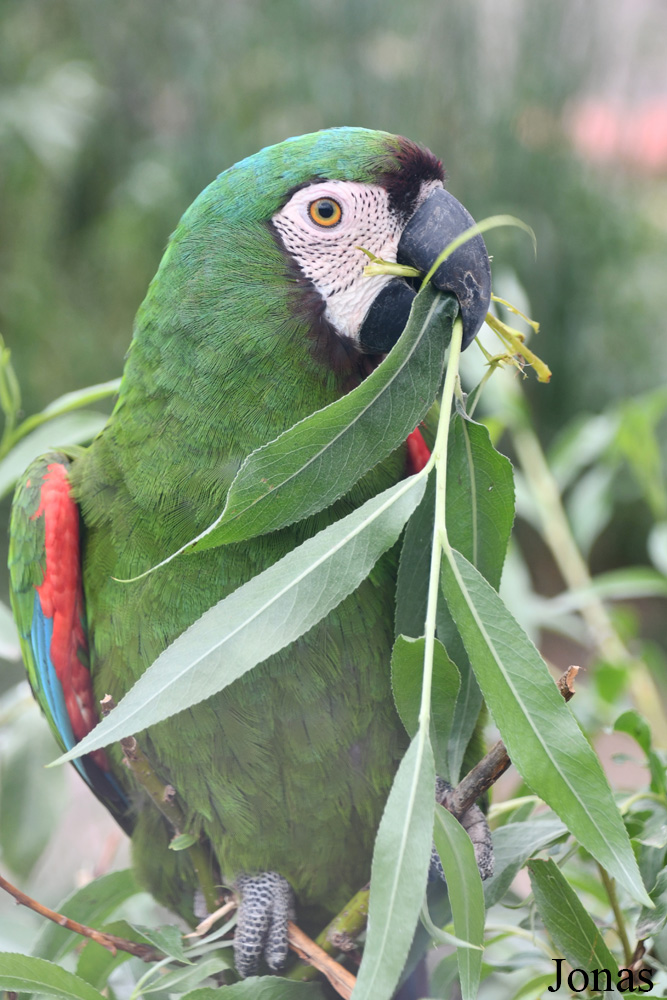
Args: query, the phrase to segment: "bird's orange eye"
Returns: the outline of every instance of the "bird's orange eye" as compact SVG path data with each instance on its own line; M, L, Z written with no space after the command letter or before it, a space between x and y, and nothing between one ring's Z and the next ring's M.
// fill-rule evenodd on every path
M317 225L329 228L334 226L341 220L342 214L342 210L340 204L332 198L320 198L310 203L308 210L310 217Z

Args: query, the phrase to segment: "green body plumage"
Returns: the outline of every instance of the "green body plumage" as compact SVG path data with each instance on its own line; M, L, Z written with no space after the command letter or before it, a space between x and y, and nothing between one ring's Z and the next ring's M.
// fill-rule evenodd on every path
M135 584L116 583L155 564L210 524L223 508L226 491L245 455L350 388L350 369L334 370L318 353L293 279L266 221L284 201L287 190L312 178L314 162L324 175L346 176L365 182L391 167L392 137L360 132L357 158L349 129L274 148L223 173L192 205L176 231L139 313L117 405L105 431L73 466L70 478L85 521L84 578L95 692L120 698L165 646L206 609L318 529L401 477L404 455L395 453L332 509L306 523L241 544L183 557ZM389 673L396 561L391 554L380 562L369 580L311 632L215 698L182 713L140 737L140 743L187 808L190 830L208 835L228 881L239 871L277 870L291 882L301 903L335 911L367 880L373 839L404 740L390 694ZM159 898L181 910L191 907L193 879L184 855L165 854L171 831L152 808L140 809L133 844L138 869ZM174 865L185 866L180 885Z
M431 153L402 138L361 129L332 129L269 147L221 174L188 209L174 234L139 312L116 406L103 432L71 461L56 453L34 462L17 490L12 516L10 558L12 600L32 686L63 747L71 748L94 725L94 699L122 697L164 649L205 611L316 532L403 478L413 444L425 462L420 434L377 465L331 507L296 524L240 543L185 554L143 576L217 520L238 469L249 454L357 385L393 346L406 322L415 292L403 278L365 276L365 249L428 271L443 248L473 222L464 208L442 188L442 166ZM369 877L374 835L407 737L394 708L390 680L397 554L390 549L360 586L309 632L210 699L136 735L162 783L173 787L189 833L204 837L227 886L242 876L242 897L235 947L237 966L244 975L255 971L262 950L273 969L284 963L290 883L297 896L301 923L336 912ZM78 766L97 794L132 832L134 858L139 875L160 901L191 918L197 881L188 852L169 851L172 828L122 764L120 747L110 747L111 773L104 755L83 757ZM490 293L489 254L476 236L438 268L431 282L460 300L464 343L469 343L485 316ZM266 914L280 927L266 936Z

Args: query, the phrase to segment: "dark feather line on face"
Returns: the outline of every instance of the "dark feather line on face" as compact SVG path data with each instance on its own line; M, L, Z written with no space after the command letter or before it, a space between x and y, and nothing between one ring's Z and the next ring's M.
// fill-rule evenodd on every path
M326 304L311 280L304 275L296 261L285 249L279 234L271 221L268 226L284 258L288 283L293 292L291 296L295 315L302 320L311 341L311 351L316 361L338 374L348 375L344 391L350 391L362 382L379 363L383 356L364 354L357 343L348 337L341 336L325 316Z

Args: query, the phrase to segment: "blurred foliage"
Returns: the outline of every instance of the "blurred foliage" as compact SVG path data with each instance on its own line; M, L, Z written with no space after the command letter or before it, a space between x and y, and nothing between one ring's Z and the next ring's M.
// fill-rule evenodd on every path
M651 188L617 167L587 167L573 152L567 129L568 110L580 95L606 88L609 57L620 57L634 86L650 81L652 45L667 28L665 9L647 7L633 28L641 52L618 51L624 4L514 0L501 6L482 0L412 5L384 0L190 0L119 1L113 8L88 0L3 0L0 40L0 175L1 181L0 324L26 388L26 408L33 411L63 391L119 375L135 312L172 228L193 197L221 170L260 147L290 135L338 124L357 124L406 134L428 145L443 158L453 191L477 217L508 210L529 222L538 233L538 259L515 233L489 237L492 253L520 271L544 333L543 349L555 373L552 387L535 400L542 426L549 435L579 408L597 409L614 397L653 386L667 362L667 343L655 291L667 264L667 247Z

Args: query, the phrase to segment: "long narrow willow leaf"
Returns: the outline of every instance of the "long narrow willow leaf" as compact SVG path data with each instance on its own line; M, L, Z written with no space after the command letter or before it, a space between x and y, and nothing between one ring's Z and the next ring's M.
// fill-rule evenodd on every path
M101 431L108 419L104 414L82 409L71 412L64 412L41 424L19 441L0 461L0 498L11 491L19 477L35 458L51 450L84 443L89 441Z
M433 404L442 376L445 354L458 304L429 287L417 297L402 337L380 365L354 391L304 419L247 457L231 486L221 517L184 548L199 550L253 537L291 524L329 506L348 491L370 469L401 445Z
M602 986L603 993L616 992L616 984L618 964L605 942L602 931L594 922L575 892L553 860L532 859L527 865L537 908L552 939L573 967L588 970L608 970L612 981L611 991L607 986Z
M453 617L459 629L485 699L508 750L510 758L526 782L557 813L580 842L624 886L634 899L646 904L647 897L626 831L599 761L556 688L540 655L489 584L461 554L451 549L445 538L445 559L443 563L443 589Z
M354 1000L390 1000L406 960L423 901L431 848L431 833L434 808L435 765L428 736L420 733L413 740L399 767L382 819L376 840L373 858L367 939L362 963L354 992Z
M103 1000L102 995L84 980L70 972L40 958L4 952L0 957L0 989L13 993L24 992L42 994L64 1000Z
M273 976L254 977L225 987L222 995L219 988L209 987L201 987L181 995L179 1000L221 1000L221 996L226 1000L324 1000L324 994L319 983L292 982Z
M481 974L485 911L483 890L472 843L468 835L456 819L439 805L436 811L434 838L447 881L455 931L457 936L468 942L472 947L457 947L457 956L463 1000L472 1000L476 997Z
M396 541L404 525L423 495L427 475L423 472L388 489L313 537L210 609L171 644L145 672L112 713L57 763L72 759L153 725L211 696L309 630L353 591L368 575L378 558Z

